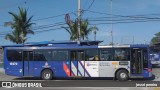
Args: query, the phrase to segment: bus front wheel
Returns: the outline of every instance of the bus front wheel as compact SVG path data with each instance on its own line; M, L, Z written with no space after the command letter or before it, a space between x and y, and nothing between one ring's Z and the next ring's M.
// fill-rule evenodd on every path
M51 70L50 69L47 69L43 70L41 74L41 78L44 80L51 80L53 78L53 74Z
M116 78L120 81L124 81L128 80L129 76L128 77L128 72L125 70L119 70L116 74Z

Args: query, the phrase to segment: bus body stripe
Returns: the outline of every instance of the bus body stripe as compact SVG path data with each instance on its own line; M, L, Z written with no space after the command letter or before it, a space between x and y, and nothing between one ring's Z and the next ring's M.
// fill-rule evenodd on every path
M77 69L75 63L74 65L74 61L71 61L71 68L72 72L75 77L77 74ZM74 69L72 69L72 68L76 68Z
M63 69L69 78L70 74L70 71L65 62L63 62Z
M80 63L84 70L86 74L90 77L91 77L91 76L84 66L81 62L80 60Z
M78 73L79 73L81 77L82 75L79 69L78 68Z

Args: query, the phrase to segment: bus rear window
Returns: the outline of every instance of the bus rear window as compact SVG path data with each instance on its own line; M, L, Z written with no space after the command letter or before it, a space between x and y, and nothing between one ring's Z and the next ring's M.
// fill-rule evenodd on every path
M22 61L22 51L14 50L7 50L7 57L8 61Z

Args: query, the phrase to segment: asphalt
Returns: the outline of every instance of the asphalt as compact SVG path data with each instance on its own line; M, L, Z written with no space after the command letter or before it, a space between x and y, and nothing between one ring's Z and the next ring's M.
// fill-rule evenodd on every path
M133 90L132 88L137 86L139 84L145 84L145 86L141 87L142 88L138 87L138 90L160 90L160 88L157 88L157 86L160 87L160 68L158 67L156 67L152 69L153 71L154 77L153 77L149 79L133 79L128 81L122 82L115 80L112 79L114 78L66 78L54 78L54 80L48 81L41 80L38 78L30 78L24 77L26 78L20 78L13 76L9 76L4 74L3 70L0 69L1 70L0 77L0 83L4 82L25 83L41 83L42 87L40 88L16 88L18 87L10 88L0 88L0 90L6 90L10 89L15 90L43 90L41 89L48 90L82 90L101 90ZM158 85L151 88L147 87L146 89L146 85L148 85L149 84L153 84ZM0 84L1 87L3 85L1 84ZM117 87L119 88L114 88Z

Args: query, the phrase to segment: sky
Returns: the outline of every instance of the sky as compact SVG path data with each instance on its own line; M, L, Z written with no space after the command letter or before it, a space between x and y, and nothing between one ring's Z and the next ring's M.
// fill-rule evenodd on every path
M130 43L139 44L150 43L150 41L154 35L156 33L160 31L160 0L112 0L112 10L111 9L111 4L110 0L81 0L81 10L83 10L81 17L83 19L88 19L90 25L88 26L94 26L98 27L99 30L97 31L96 40L104 41L103 44L107 44L112 41L111 40L111 29L113 32L113 42L117 44L126 44ZM0 45L7 45L14 44L4 38L4 35L1 36L1 34L5 33L12 32L12 29L9 27L5 27L4 24L6 22L12 21L12 16L7 12L11 12L18 13L18 7L22 7L27 9L28 13L28 17L33 16L32 20L35 24L31 27L35 30L44 31L44 32L35 33L34 35L28 35L27 38L28 38L27 42L35 42L48 41L52 40L59 41L69 40L70 36L63 27L68 27L65 24L60 26L49 27L38 29L34 29L36 28L44 25L48 25L52 24L54 25L58 23L65 23L65 14L69 13L70 17L71 20L75 20L77 17L77 7L78 0L0 0L0 39ZM89 36L89 40L94 40L94 35L92 31ZM141 18L140 22L134 21ZM111 19L113 23L113 25L112 23L113 28L111 28ZM155 20L151 21L150 18ZM129 20L131 21L124 21L126 20L130 19ZM112 15L111 16L111 11L112 11ZM116 21L119 20L121 21ZM61 29L56 29L59 28Z

